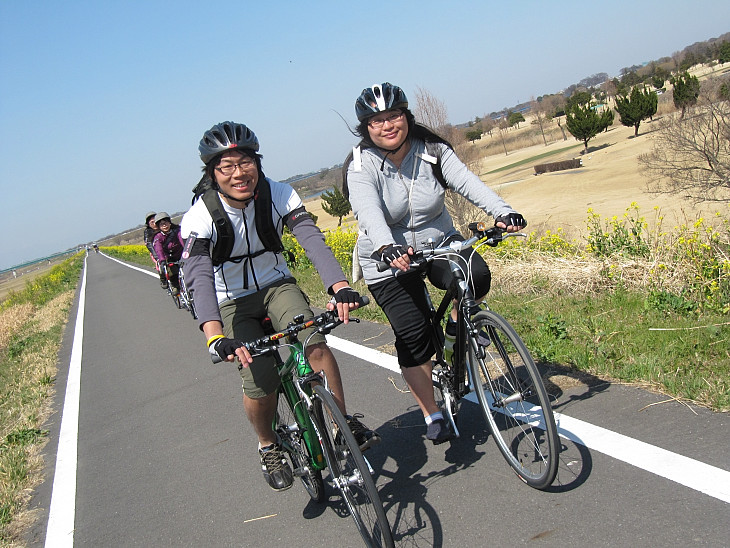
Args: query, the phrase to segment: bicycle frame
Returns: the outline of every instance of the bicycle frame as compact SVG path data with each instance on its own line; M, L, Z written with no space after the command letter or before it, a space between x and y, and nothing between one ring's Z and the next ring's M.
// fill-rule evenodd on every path
M303 438L310 457L310 464L317 470L323 470L326 465L318 435L306 409L311 409L312 405L311 397L312 393L311 382L319 382L327 388L327 382L324 372L314 373L305 355L305 345L298 341L293 341L284 345L289 347L290 355L286 361L282 361L277 351L275 355L277 359L277 367L281 380L279 391L289 402L296 418L297 424L304 426Z

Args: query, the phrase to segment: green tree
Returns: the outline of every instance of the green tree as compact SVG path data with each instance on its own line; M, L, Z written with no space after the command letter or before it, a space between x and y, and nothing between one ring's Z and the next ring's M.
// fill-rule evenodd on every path
M349 214L352 209L350 202L343 194L336 185L331 191L324 192L322 195L322 207L325 212L334 217L338 217L338 226L341 226L342 218Z
M574 104L571 109L566 109L566 126L569 132L578 140L583 141L585 147L584 154L588 149L588 141L607 128L613 123L614 116L612 109L606 109L599 113L591 102L586 104Z
M565 113L572 109L576 105L585 105L589 104L593 100L592 96L589 92L585 91L576 91L566 100L565 109Z
M673 99L675 107L681 110L680 119L683 119L687 108L696 104L700 89L699 79L685 71L685 72L669 79L671 83L674 87L673 92Z
M481 126L476 126L469 129L465 132L465 136L468 141L473 142L481 138L482 132Z
M647 90L645 86L635 86L629 96L625 95L616 96L616 109L620 117L621 123L627 127L634 127L635 131L634 137L638 136L638 131L640 123L644 120L653 116L657 112L658 98L656 92Z
M730 61L730 42L724 40L720 46L719 45L718 52L718 56L717 58L720 63L725 63Z
M519 129L519 124L520 122L524 122L525 120L524 116L519 112L511 112L508 116L508 122L510 127L515 126L516 124Z

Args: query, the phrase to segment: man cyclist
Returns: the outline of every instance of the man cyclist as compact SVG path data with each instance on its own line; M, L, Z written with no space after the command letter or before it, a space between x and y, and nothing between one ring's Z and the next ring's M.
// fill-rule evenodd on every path
M295 191L288 185L267 179L262 170L258 139L247 126L232 122L223 122L206 131L199 145L200 158L205 165L204 171L220 199L220 205L230 220L235 236L230 258L214 265L211 254L220 235L205 199L197 200L183 218L181 225L186 244L184 256L186 283L195 293L196 310L211 353L227 361L240 360L242 367L244 409L257 435L263 476L273 490L284 490L292 485L293 474L272 428L277 406L276 391L280 381L273 357L267 355L252 358L241 342L257 338L264 334L261 323L265 316L270 318L274 329L283 329L297 315L314 316L307 299L296 283L281 252L268 250L263 237L274 231L280 239L285 225L289 227L317 269L328 292L332 295L340 318L347 322L350 311L357 307L358 293L352 289L330 249ZM321 334L315 334L307 350L307 356L315 371L324 370L336 401L361 448L365 449L380 441L379 435L362 424L356 415L347 415L341 377L336 360ZM302 332L302 340L312 333L310 329ZM261 225L269 213L269 226Z

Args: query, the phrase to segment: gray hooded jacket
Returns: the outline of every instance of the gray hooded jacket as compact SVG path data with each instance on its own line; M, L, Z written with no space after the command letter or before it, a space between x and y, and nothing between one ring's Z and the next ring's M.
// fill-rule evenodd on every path
M361 151L361 168L354 162L349 165L347 175L350 202L359 225L358 256L366 283L371 284L394 276L393 268L381 273L377 271L377 261L371 257L375 250L390 244L410 245L416 250L422 249L430 237L437 243L457 233L444 202L445 190L434 176L432 164L425 160L425 141L412 139L410 148L399 169L386 159L382 172L383 152L370 148ZM442 144L437 144L442 149L441 166L444 177L450 189L465 197L476 206L495 217L515 211L464 165L450 148Z

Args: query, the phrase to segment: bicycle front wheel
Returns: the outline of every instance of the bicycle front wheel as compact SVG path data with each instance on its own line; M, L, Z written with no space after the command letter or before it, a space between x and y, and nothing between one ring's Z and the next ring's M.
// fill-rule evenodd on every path
M509 323L498 314L491 311L480 311L472 320L477 333L486 332L490 340L488 345L479 344L476 337L469 337L468 357L471 380L486 420L501 453L520 478L529 485L537 489L545 489L551 485L557 473L559 445L557 430L549 398L538 369L523 342Z
M394 543L391 530L381 501L371 474L369 465L363 456L356 441L349 428L345 418L337 406L330 392L323 385L316 385L314 389L314 419L318 427L323 450L334 486L341 492L344 501L366 545L374 547L393 547Z
M315 469L310 460L310 456L307 449L303 431L296 418L290 403L284 394L280 392L278 398L276 431L282 443L290 458L294 475L299 477L305 489L313 501L320 503L326 499L325 489L321 470Z

